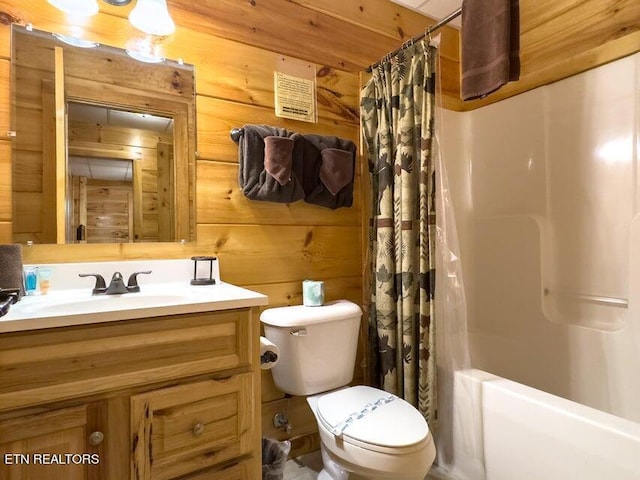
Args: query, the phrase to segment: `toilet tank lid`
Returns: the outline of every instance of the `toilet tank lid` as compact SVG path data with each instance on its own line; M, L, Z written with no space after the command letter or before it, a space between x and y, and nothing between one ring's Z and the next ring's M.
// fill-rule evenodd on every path
M361 308L356 304L347 300L336 300L338 301L329 302L321 306L308 306L300 305L284 307L280 307L268 309L262 312L260 319L264 324L285 328L292 327L297 327L331 321L343 320L349 318L355 317L359 318L362 314Z

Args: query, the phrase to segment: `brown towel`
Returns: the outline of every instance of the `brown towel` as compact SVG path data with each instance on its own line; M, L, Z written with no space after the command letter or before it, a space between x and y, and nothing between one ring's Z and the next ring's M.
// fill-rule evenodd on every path
M464 101L483 97L496 90L509 81L518 80L520 71L519 50L519 0L463 0L462 9L462 75L461 96Z
M291 181L292 167L292 154L294 146L294 141L288 137L268 136L264 138L265 147L264 154L264 163L265 169L281 186L285 185Z
M0 289L19 289L19 297L24 296L23 266L22 259L21 245L16 244L10 245L0 245Z
M303 148L304 167L302 181L305 194L304 202L332 209L352 206L353 202L354 175L355 169L356 147L352 141L333 136L326 136L307 134L303 136Z
M331 194L335 196L343 188L353 181L354 171L353 158L353 154L347 151L333 148L326 148L320 152L322 158L319 175L320 179Z
M301 183L302 160L302 143L297 141L301 136L281 128L264 125L245 125L241 130L242 134L238 137L239 163L238 181L244 195L251 200L267 201L283 203L290 203L300 200L305 196ZM291 155L291 165L289 169L276 168L273 155L280 155L284 153L283 149L276 147L277 140L265 140L270 137L283 137L291 140L293 145ZM272 173L267 170L266 165L265 154L272 155L268 163ZM281 184L287 169L291 180Z

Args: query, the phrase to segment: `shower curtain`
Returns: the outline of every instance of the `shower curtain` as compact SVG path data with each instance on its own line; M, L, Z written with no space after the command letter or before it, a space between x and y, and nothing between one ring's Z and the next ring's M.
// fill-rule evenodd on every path
M436 418L436 382L434 306L436 213L434 156L435 86L436 48L423 41L404 49L392 59L385 59L372 73L372 77L361 92L361 120L371 176L372 200L369 259L371 304L369 310L370 359L373 373L372 383L403 398L418 408L433 429Z

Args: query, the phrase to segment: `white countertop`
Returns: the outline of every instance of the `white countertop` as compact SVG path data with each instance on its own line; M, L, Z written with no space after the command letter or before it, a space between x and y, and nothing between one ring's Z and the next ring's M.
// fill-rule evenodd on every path
M187 283L182 282L143 286L141 292L118 295L91 295L91 287L80 290L66 290L38 296L26 296L19 302L11 306L8 314L0 318L0 333L89 324L170 315L204 312L267 305L268 301L267 296L239 287L224 283L206 286L192 286Z
M46 295L25 296L10 308L9 312L0 318L0 333L14 332L163 316L224 310L268 305L268 296L220 281L217 264L214 269L215 285L204 285L192 286L189 281L193 274L193 263L188 260L156 260L154 261L108 262L96 263L47 265L43 267L53 270L53 286ZM95 272L103 274L108 285L112 271L119 270L126 274L152 268L154 275L139 276L141 292L118 295L92 295L94 278L79 278L77 274Z

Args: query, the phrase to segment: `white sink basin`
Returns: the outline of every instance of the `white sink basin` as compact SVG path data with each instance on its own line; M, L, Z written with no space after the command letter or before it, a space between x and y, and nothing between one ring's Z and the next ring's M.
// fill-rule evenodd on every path
M188 295L154 294L149 294L131 293L133 294L113 295L101 295L77 300L54 298L50 301L47 299L26 303L23 310L26 313L44 313L48 315L62 314L69 315L98 311L107 311L115 309L128 308L147 308L165 306L175 304L182 304L189 300Z
M7 315L0 317L0 332L27 330L113 321L171 315L214 311L223 309L242 308L267 304L267 296L223 282L215 285L201 286L192 286L187 282L158 284L144 285L141 292L118 295L91 295L91 288L53 291L47 295L27 296L11 307Z

